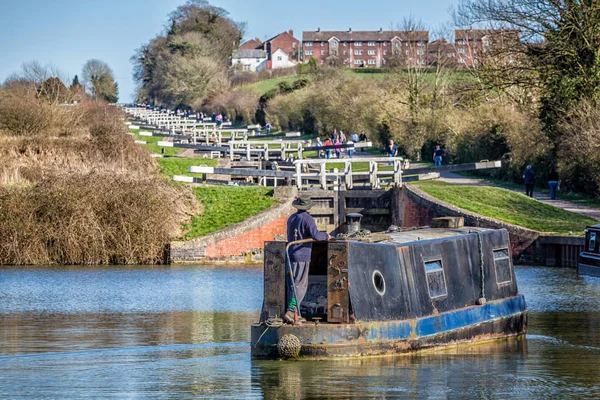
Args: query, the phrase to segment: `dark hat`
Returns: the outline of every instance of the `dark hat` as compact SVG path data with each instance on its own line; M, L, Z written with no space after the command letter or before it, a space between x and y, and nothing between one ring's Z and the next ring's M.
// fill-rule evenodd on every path
M295 199L291 206L293 206L299 210L307 210L314 206L314 202L309 198L304 196L301 196Z

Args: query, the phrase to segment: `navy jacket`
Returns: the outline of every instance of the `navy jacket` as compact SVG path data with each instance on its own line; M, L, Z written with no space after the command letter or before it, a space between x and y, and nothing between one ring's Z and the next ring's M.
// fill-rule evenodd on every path
M299 211L290 216L287 222L287 232L288 242L312 238L318 241L322 241L327 240L328 234L318 231L314 218L306 211ZM295 262L310 262L311 258L312 244L307 242L306 244L294 245L290 247L289 252L290 261Z
M533 170L531 169L526 169L524 173L525 184L534 184L535 180L535 174Z

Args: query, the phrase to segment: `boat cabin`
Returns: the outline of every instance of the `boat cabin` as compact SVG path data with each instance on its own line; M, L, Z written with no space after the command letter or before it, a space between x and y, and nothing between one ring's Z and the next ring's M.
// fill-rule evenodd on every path
M517 295L518 291L513 268L508 234L506 230L498 230L470 227L452 229L422 229L391 233L385 236L385 240L373 243L371 239L357 240L336 240L314 243L309 273L309 280L307 293L300 306L301 315L308 321L332 324L349 324L355 321L385 321L418 318ZM264 284L264 305L261 316L261 322L280 317L286 312L286 287L285 242L266 242L265 247Z
M579 254L578 261L578 265L577 269L578 273L583 275L600 276L600 224L590 226L585 229L585 239L583 251Z

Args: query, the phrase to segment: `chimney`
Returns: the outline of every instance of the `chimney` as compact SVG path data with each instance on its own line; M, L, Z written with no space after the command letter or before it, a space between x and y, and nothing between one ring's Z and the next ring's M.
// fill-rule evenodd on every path
M380 33L383 32L383 28L380 27L379 33L380 31Z
M348 32L352 33L350 32L352 32L352 28L350 27L349 26Z
M288 31L289 35L293 37L294 35L294 31L291 29Z
M321 30L319 26L317 29L317 32L320 32Z

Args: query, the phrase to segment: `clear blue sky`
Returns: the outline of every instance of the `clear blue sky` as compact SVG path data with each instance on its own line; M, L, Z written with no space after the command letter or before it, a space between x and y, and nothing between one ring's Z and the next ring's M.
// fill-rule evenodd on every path
M11 73L20 71L21 63L34 60L54 65L70 77L80 73L82 65L89 59L96 58L107 62L114 71L120 87L120 102L130 101L134 88L130 58L136 49L162 31L167 21L167 15L186 0L1 0L0 23L0 82L4 81ZM263 40L283 31L293 29L297 38L301 40L301 31L319 28L323 30L344 30L351 26L353 30L376 30L381 27L385 29L411 15L433 28L451 20L447 9L458 0L311 0L293 1L271 0L212 0L211 4L225 8L234 20L247 22L246 39L257 37Z

